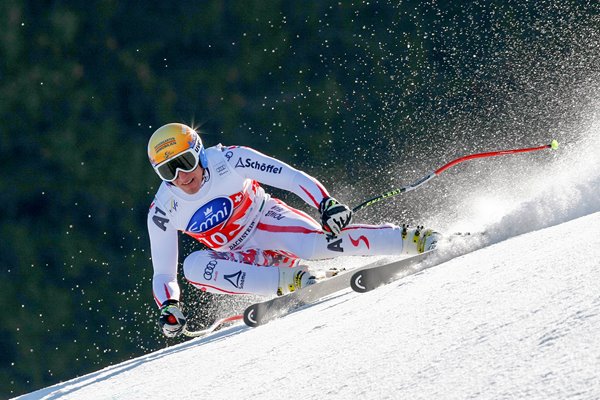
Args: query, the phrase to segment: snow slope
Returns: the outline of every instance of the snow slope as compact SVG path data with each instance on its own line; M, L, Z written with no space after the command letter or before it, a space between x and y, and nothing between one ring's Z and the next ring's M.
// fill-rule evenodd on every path
M430 216L444 232L464 230L460 223L466 222L467 230L486 229L485 239L438 249L447 255L463 245L477 250L363 295L348 290L259 328L249 329L242 325L232 326L206 338L193 340L19 397L23 399L152 399L156 398L265 399L382 398L442 399L600 399L600 184L600 128L596 122L583 141L566 145L552 163L520 173L524 166L506 161L498 181L476 182L480 189L460 187L465 196L462 202ZM354 257L310 264L314 267L357 266L376 259ZM463 210L465 215L447 215L450 209Z
M355 398L377 399L394 398L443 399L487 398L600 399L600 289L600 211L568 222L508 239L416 274L367 294L341 292L327 300L255 329L238 325L219 332L208 338L192 340L88 375L25 395L22 399L141 399L171 397L184 399Z

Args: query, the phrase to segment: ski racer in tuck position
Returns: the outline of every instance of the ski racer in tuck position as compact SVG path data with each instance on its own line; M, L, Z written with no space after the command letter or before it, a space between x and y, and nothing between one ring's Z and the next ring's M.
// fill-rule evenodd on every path
M163 181L150 207L147 219L153 266L153 294L160 311L159 324L166 337L179 336L186 325L186 318L179 305L180 293L177 277L178 253L178 230L189 235L209 248L193 252L182 261L185 278L194 286L204 291L223 294L283 295L312 283L314 279L304 266L299 265L300 259L311 260L325 259L343 255L408 255L421 253L432 247L439 235L429 229L409 229L391 224L375 225L351 224L352 212L347 206L335 200L318 180L282 162L247 147L218 145L205 149L197 132L188 126L176 122L161 127L152 134L148 146L148 156L155 171ZM320 224L304 212L291 207L266 193L261 184L267 185L293 192L320 213Z

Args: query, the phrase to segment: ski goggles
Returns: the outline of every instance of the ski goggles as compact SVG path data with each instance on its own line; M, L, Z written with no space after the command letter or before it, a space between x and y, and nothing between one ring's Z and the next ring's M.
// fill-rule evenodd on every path
M177 179L178 171L189 172L193 171L199 165L199 156L193 149L189 149L173 158L163 162L154 167L156 172L163 181L172 182Z

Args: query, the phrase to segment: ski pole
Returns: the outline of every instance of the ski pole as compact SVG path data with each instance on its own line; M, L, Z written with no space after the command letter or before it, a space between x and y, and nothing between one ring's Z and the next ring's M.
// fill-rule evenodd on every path
M456 159L431 172L419 179L405 186L395 189L389 191L372 198L354 207L352 211L356 212L388 198L413 190L421 186L448 169L464 161L480 158L484 158L512 154L550 149L556 150L558 147L558 143L555 139L549 144L536 147L480 153L464 156Z

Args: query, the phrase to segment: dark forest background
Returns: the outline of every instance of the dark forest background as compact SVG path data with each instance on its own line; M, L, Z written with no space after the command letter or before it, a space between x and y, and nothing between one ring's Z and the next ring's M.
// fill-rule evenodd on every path
M199 128L207 147L218 143L248 145L312 173L350 205L412 178L448 157L441 149L456 148L455 157L501 136L503 144L538 145L535 135L573 116L575 100L565 103L563 94L573 88L587 86L598 71L598 6L596 1L270 1L41 1L5 0L0 3L0 251L0 302L3 308L0 327L0 397L13 396L69 379L171 344L158 332L151 290L152 271L146 227L146 212L159 183L146 158L146 141L154 130L167 122L182 122ZM208 322L220 312L212 298L184 287L191 312L199 323ZM406 206L396 210L398 217L420 212ZM522 109L535 117L523 123ZM182 239L184 250L196 246ZM395 173L380 175L392 165ZM378 216L364 214L375 223ZM297 199L285 198L303 208Z

